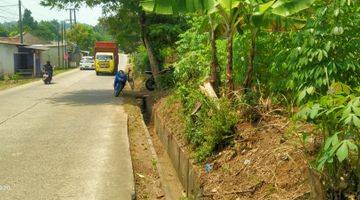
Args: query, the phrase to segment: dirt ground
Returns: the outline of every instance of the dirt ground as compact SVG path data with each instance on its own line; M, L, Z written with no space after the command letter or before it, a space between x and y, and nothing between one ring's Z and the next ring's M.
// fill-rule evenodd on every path
M158 97L164 95L162 92L151 92L151 93L144 88L143 80L140 78L136 78L134 84L135 86L133 91L129 85L126 86L122 95L125 99L124 107L129 116L129 134L133 166L135 178L136 195L137 199L168 199L175 200L182 199L184 195L184 191L168 156L156 134L154 134L153 127L151 123L148 126L148 133L151 138L152 146L151 148L145 132L141 107L143 106L142 97L146 95L150 95L154 97ZM153 148L154 152L150 149ZM154 159L154 153L156 154Z
M201 175L201 183L204 193L204 199L238 200L253 199L269 199L294 200L309 199L310 189L307 177L307 166L304 154L299 143L299 139L292 134L291 125L287 118L277 115L268 115L262 118L259 124L254 124L243 122L238 124L234 143L216 154L203 163L198 163L196 167ZM181 118L181 107L180 103L171 101L166 102L163 98L156 106L163 119L166 119L166 124L171 131L176 135L178 141L182 141L182 145L191 152L191 148L187 143L183 135L185 129L183 121ZM205 172L205 167L206 163L213 167L209 172Z
M157 161L153 159L151 151L145 135L142 119L141 111L139 107L134 103L135 99L128 97L126 97L124 106L125 110L128 114L129 120L129 131L130 147L133 165L134 174L135 178L136 196L136 200L151 199L165 199L163 191L162 191L160 179L156 167L156 163Z

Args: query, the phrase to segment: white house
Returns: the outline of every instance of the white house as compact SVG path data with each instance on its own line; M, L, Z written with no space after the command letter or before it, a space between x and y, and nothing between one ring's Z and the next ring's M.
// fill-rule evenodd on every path
M4 75L5 74L14 74L15 72L15 70L14 65L15 67L14 58L14 54L18 52L18 46L19 44L15 42L0 41L0 76Z

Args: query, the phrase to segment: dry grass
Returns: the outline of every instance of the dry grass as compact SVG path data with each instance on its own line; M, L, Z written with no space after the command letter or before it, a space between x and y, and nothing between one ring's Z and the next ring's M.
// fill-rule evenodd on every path
M259 109L260 120L255 124L244 121L238 124L235 139L231 145L207 160L207 162L201 163L196 166L199 170L201 174L201 181L204 191L205 199L222 199L227 200L232 199L236 200L249 199L307 199L309 194L310 188L307 179L307 161L298 138L295 134L289 134L292 130L292 123L285 117L281 113L281 108L271 109L271 105L267 105L264 109ZM181 143L191 151L184 137L184 132L185 128L181 114L181 104L175 101L162 99L156 106L161 118L165 119L166 125ZM205 163L213 164L213 169L210 173L205 172Z

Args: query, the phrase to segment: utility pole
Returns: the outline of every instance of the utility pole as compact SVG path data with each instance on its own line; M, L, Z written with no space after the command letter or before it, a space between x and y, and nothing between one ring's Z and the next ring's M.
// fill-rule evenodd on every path
M74 20L75 26L77 24L76 15L76 9L75 8L73 9L74 15Z
M71 28L73 24L72 15L72 9L68 9L70 14L70 26Z
M18 1L19 11L19 29L20 39L20 43L22 44L24 43L23 34L23 24L22 19L21 0Z
M57 36L58 42L58 67L60 67L61 62L60 57L61 59L60 46L60 29L61 25L59 22L57 34L58 38Z
M62 48L62 67L65 67L65 61L64 57L65 53L64 44L64 33L65 23L63 20L61 23L61 32Z
M67 56L67 60L65 61L66 65L65 63L66 68L68 68L68 59L67 44L66 29L66 22L64 22L64 38L65 44L64 48L65 50L64 57L66 55Z

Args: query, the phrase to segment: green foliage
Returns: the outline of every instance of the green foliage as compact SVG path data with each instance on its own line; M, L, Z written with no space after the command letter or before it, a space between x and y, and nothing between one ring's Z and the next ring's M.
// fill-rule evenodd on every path
M91 27L84 24L75 24L71 29L67 31L66 35L69 42L76 44L81 48L79 49L88 50L92 49L96 40L93 31Z
M31 30L36 29L38 24L37 23L32 16L32 12L30 10L26 9L25 8L23 15L22 21L23 21L24 30Z
M7 22L3 23L0 23L0 32L2 32L4 38L5 37L10 37L18 35L18 23L16 22ZM4 31L1 31L2 30Z
M200 162L204 160L215 152L223 148L232 141L234 132L234 128L237 123L239 118L236 109L231 101L224 97L216 101L210 100L197 89L184 86L178 88L177 95L180 99L183 105L183 111L186 118L186 136L189 142L191 143L195 150L195 159ZM199 107L196 111L195 109Z
M0 24L0 37L8 37L8 33L9 34L7 30L1 25L3 24Z
M360 121L360 88L352 89L347 85L340 83L333 83L330 88L328 94L317 99L306 103L297 115L301 119L303 119L316 125L316 126L322 134L324 141L315 166L317 169L325 173L326 184L326 188L334 194L344 194L354 192L360 188L350 184L345 187L341 185L344 180L349 183L357 183L360 179ZM314 94L313 89L309 88L306 94Z
M56 41L61 38L57 38L60 37L60 24L55 20L51 21L42 21L37 24L36 28L32 29L31 32L34 35L47 41Z
M188 84L194 86L201 84L205 80L209 74L209 61L211 56L210 53L210 47L208 41L208 34L202 30L202 25L204 20L206 20L206 17L194 17L190 22L193 27L188 30L180 35L180 39L177 43L177 52L179 59L177 63L175 63L176 70L175 73L176 79L179 84Z
M291 77L288 81L291 88L300 86L304 87L313 86L322 92L326 92L328 85L335 81L342 82L353 86L360 84L360 76L358 75L360 59L359 53L360 43L359 35L360 29L358 25L360 23L359 12L359 1L334 1L330 4L322 1L317 3L315 17L310 20L304 31L299 32L289 39L293 46L287 59L287 70L291 71Z
M137 15L134 11L134 5L128 3L121 6L113 6L107 11L112 14L106 17L101 19L101 24L107 27L109 32L114 38L118 42L120 50L124 51L126 53L131 53L136 52L137 48L141 45L141 33L139 25L139 19Z
M10 82L14 83L18 82L21 78L21 75L17 73L16 73L12 75L6 74L5 74L1 77L1 81L2 80L5 82Z
M145 71L150 71L151 69L147 53L145 47L141 45L141 46L138 47L136 52L132 54L131 55L131 60L134 67L134 72L138 74L144 74Z

